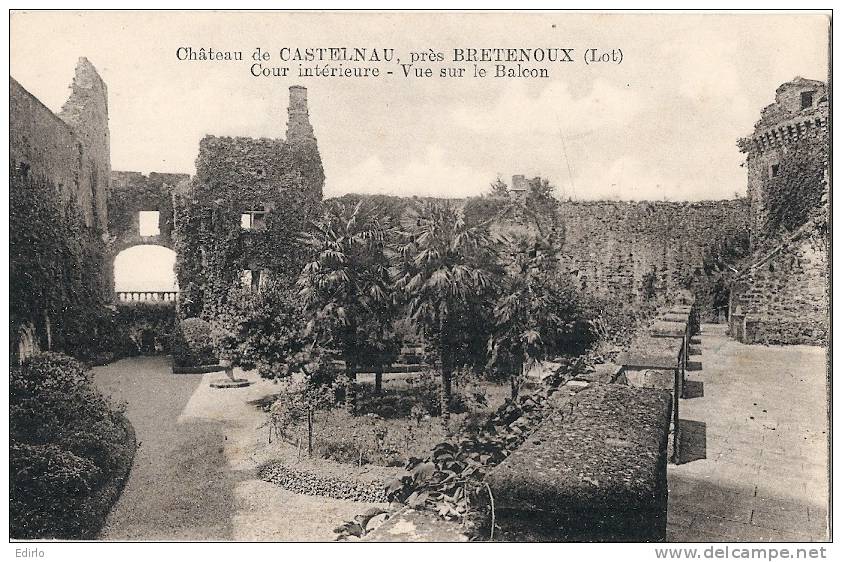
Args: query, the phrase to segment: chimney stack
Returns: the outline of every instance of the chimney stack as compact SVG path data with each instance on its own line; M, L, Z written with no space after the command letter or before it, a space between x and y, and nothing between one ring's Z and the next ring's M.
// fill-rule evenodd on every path
M509 191L527 191L527 181L524 174L518 174L512 176L512 184Z
M287 130L286 137L287 142L314 141L315 139L313 129L309 121L309 116L307 100L307 88L296 85L289 88L290 96L289 100Z

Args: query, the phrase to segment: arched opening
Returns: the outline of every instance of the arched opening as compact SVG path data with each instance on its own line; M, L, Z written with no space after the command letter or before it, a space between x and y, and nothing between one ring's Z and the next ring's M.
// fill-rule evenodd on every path
M177 282L174 269L176 254L173 250L162 246L154 245L137 245L129 248L118 253L114 261L114 272L115 294L118 301L175 300L178 292Z

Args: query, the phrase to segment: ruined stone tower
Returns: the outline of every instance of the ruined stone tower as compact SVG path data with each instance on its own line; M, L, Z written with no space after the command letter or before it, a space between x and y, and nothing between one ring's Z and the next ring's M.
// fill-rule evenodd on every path
M86 160L79 172L82 177L79 182L90 184L90 203L94 216L94 223L90 225L106 231L107 225L107 199L111 173L110 160L110 139L108 121L107 87L95 68L85 56L79 58L71 88L71 94L59 113L59 117L71 127L83 144Z

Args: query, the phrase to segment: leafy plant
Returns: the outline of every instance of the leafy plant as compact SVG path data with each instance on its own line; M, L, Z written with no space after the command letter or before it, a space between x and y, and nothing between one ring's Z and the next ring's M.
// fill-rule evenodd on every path
M470 227L466 226L459 211L448 203L427 202L409 217L402 243L398 244L395 271L395 286L407 303L408 313L424 335L441 369L441 418L444 425L448 423L452 376L455 369L480 357L484 358L482 341L487 337L483 320L489 316L488 301L494 294L499 274L493 242L486 224Z
M226 304L215 321L216 346L219 352L244 369L257 369L261 377L271 379L283 378L304 370L312 373L316 370L312 363L320 361L313 349L313 340L305 335L306 323L300 302L292 288L284 281L270 281L261 291L254 291L238 286L231 289Z

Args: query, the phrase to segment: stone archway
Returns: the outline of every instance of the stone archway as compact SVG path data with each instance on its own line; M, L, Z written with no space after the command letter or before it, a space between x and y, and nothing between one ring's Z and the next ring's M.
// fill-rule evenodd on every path
M111 171L111 187L108 200L108 228L111 238L109 245L108 263L104 265L111 274L115 274L115 261L123 252L137 246L159 246L174 251L172 232L174 227L173 204L173 192L178 184L189 180L190 175L151 172L148 176L138 172L122 171Z
M113 254L111 261L114 284L115 302L149 301L176 301L179 291L174 269L176 254L171 245L155 244L151 237L146 237L145 243L130 244Z

